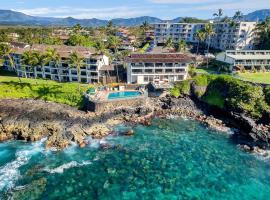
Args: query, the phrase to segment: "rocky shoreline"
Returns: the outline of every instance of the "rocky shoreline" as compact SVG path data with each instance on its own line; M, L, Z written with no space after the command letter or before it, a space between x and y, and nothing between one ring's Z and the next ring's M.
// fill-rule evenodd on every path
M0 141L15 140L36 141L46 137L46 148L60 150L66 148L74 142L81 147L85 147L88 142L87 138L90 137L97 139L101 139L113 133L113 129L116 125L124 123L131 125L141 124L146 126L151 125L151 120L155 117L167 117L173 115L192 118L201 122L211 128L228 133L233 128L242 128L236 126L231 121L238 121L233 115L224 119L217 116L215 112L208 112L214 109L193 100L188 97L175 99L167 96L160 98L149 98L144 106L140 107L124 107L101 113L84 112L69 106L40 100L18 99L6 99L0 100ZM244 150L251 149L257 149L253 146L259 146L260 148L267 148L270 141L270 126L253 124L250 119L245 121L243 117L239 117L243 121L235 124L242 126L251 131L243 132L238 131L234 138L240 146L246 145ZM120 134L127 136L133 135L133 131L128 131ZM247 124L251 127L246 128Z

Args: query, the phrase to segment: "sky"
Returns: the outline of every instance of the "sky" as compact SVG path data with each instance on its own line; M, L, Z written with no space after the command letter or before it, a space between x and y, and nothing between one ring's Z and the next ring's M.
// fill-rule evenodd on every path
M168 19L172 19L178 17L195 17L204 19L208 19L212 17L213 13L217 11L217 9L222 8L225 15L231 16L238 10L242 11L245 14L260 9L270 8L270 0L0 0L0 9L5 9L17 11L33 16L52 17L72 17L82 19L97 18L101 19L124 18L128 18L142 16L151 16L160 18L165 20Z

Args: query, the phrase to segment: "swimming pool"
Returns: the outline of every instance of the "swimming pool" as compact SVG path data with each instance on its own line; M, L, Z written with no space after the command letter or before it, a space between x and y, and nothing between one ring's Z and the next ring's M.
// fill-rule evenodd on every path
M142 95L142 93L138 91L124 91L122 92L113 92L108 95L108 100L120 99L127 98L131 98L138 97Z

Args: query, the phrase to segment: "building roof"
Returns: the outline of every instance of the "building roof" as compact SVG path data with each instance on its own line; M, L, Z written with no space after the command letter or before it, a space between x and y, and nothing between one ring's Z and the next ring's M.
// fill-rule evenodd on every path
M176 53L146 53L144 54L131 54L130 57L127 58L127 62L132 63L170 63L187 62L192 62L196 59L194 57L186 54Z
M261 50L261 51L254 50L250 50L246 51L244 50L242 51L226 51L226 56L232 58L236 60L265 60L265 59L269 60L270 58L270 51L264 50L266 51Z
M80 56L84 58L88 58L93 57L93 56L95 53L95 49L93 48L77 46L56 45L49 45L39 44L35 44L30 47L31 46L29 46L25 48L19 48L17 47L13 48L13 51L18 54L21 54L25 52L26 51L35 51L44 52L48 49L51 48L56 49L57 53L63 58L69 58L72 53L77 52Z

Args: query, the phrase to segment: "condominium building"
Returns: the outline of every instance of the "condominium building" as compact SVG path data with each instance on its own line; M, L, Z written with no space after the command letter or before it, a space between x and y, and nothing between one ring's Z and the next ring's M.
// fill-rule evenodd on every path
M210 45L214 48L222 50L248 50L253 49L255 38L254 30L256 26L257 22L238 22L234 23L224 22L212 22L215 33L212 37ZM168 23L160 23L154 24L155 31L155 41L158 45L158 43L165 43L170 37L175 43L181 40L185 40L187 42L194 43L198 42L195 34L198 30L202 30L205 26L205 23L172 23L166 22Z
M195 36L195 33L199 30L203 29L205 24L201 23L173 23L168 22L164 23L158 23L154 24L154 30L155 42L158 43L164 43L170 38L175 42L177 42L181 40L184 40L188 42L197 42L197 40Z
M216 22L214 23L214 27L215 35L212 37L211 42L211 46L217 49L224 50L252 50L254 46L255 38L254 30L256 26L257 22L239 22L234 24L222 22Z
M228 50L228 51L218 54L216 58L219 61L224 62L230 64L232 68L237 68L241 66L246 67L244 68L250 70L248 69L256 68L260 69L263 67L268 70L270 70L270 50Z
M177 53L147 53L143 54L132 54L128 57L126 61L127 65L127 79L128 83L141 84L148 84L149 82L159 85L165 84L164 85L172 83L176 81L181 81L187 79L188 70L188 66L194 61L193 57L188 55Z
M61 45L32 45L31 47L27 46L23 48L14 47L12 55L17 72L20 77L34 77L59 81L69 81L91 83L97 83L103 80L104 73L103 68L109 65L109 58L104 55L96 55L94 49L85 47L73 47ZM57 53L60 55L61 59L60 63L56 64L54 61L49 62L44 66L37 66L31 67L23 64L22 59L22 54L27 51L37 51L43 53L49 48L56 49ZM73 52L77 52L80 57L84 58L84 63L80 70L77 70L76 67L69 65L69 57ZM4 63L5 68L12 69L7 59Z

